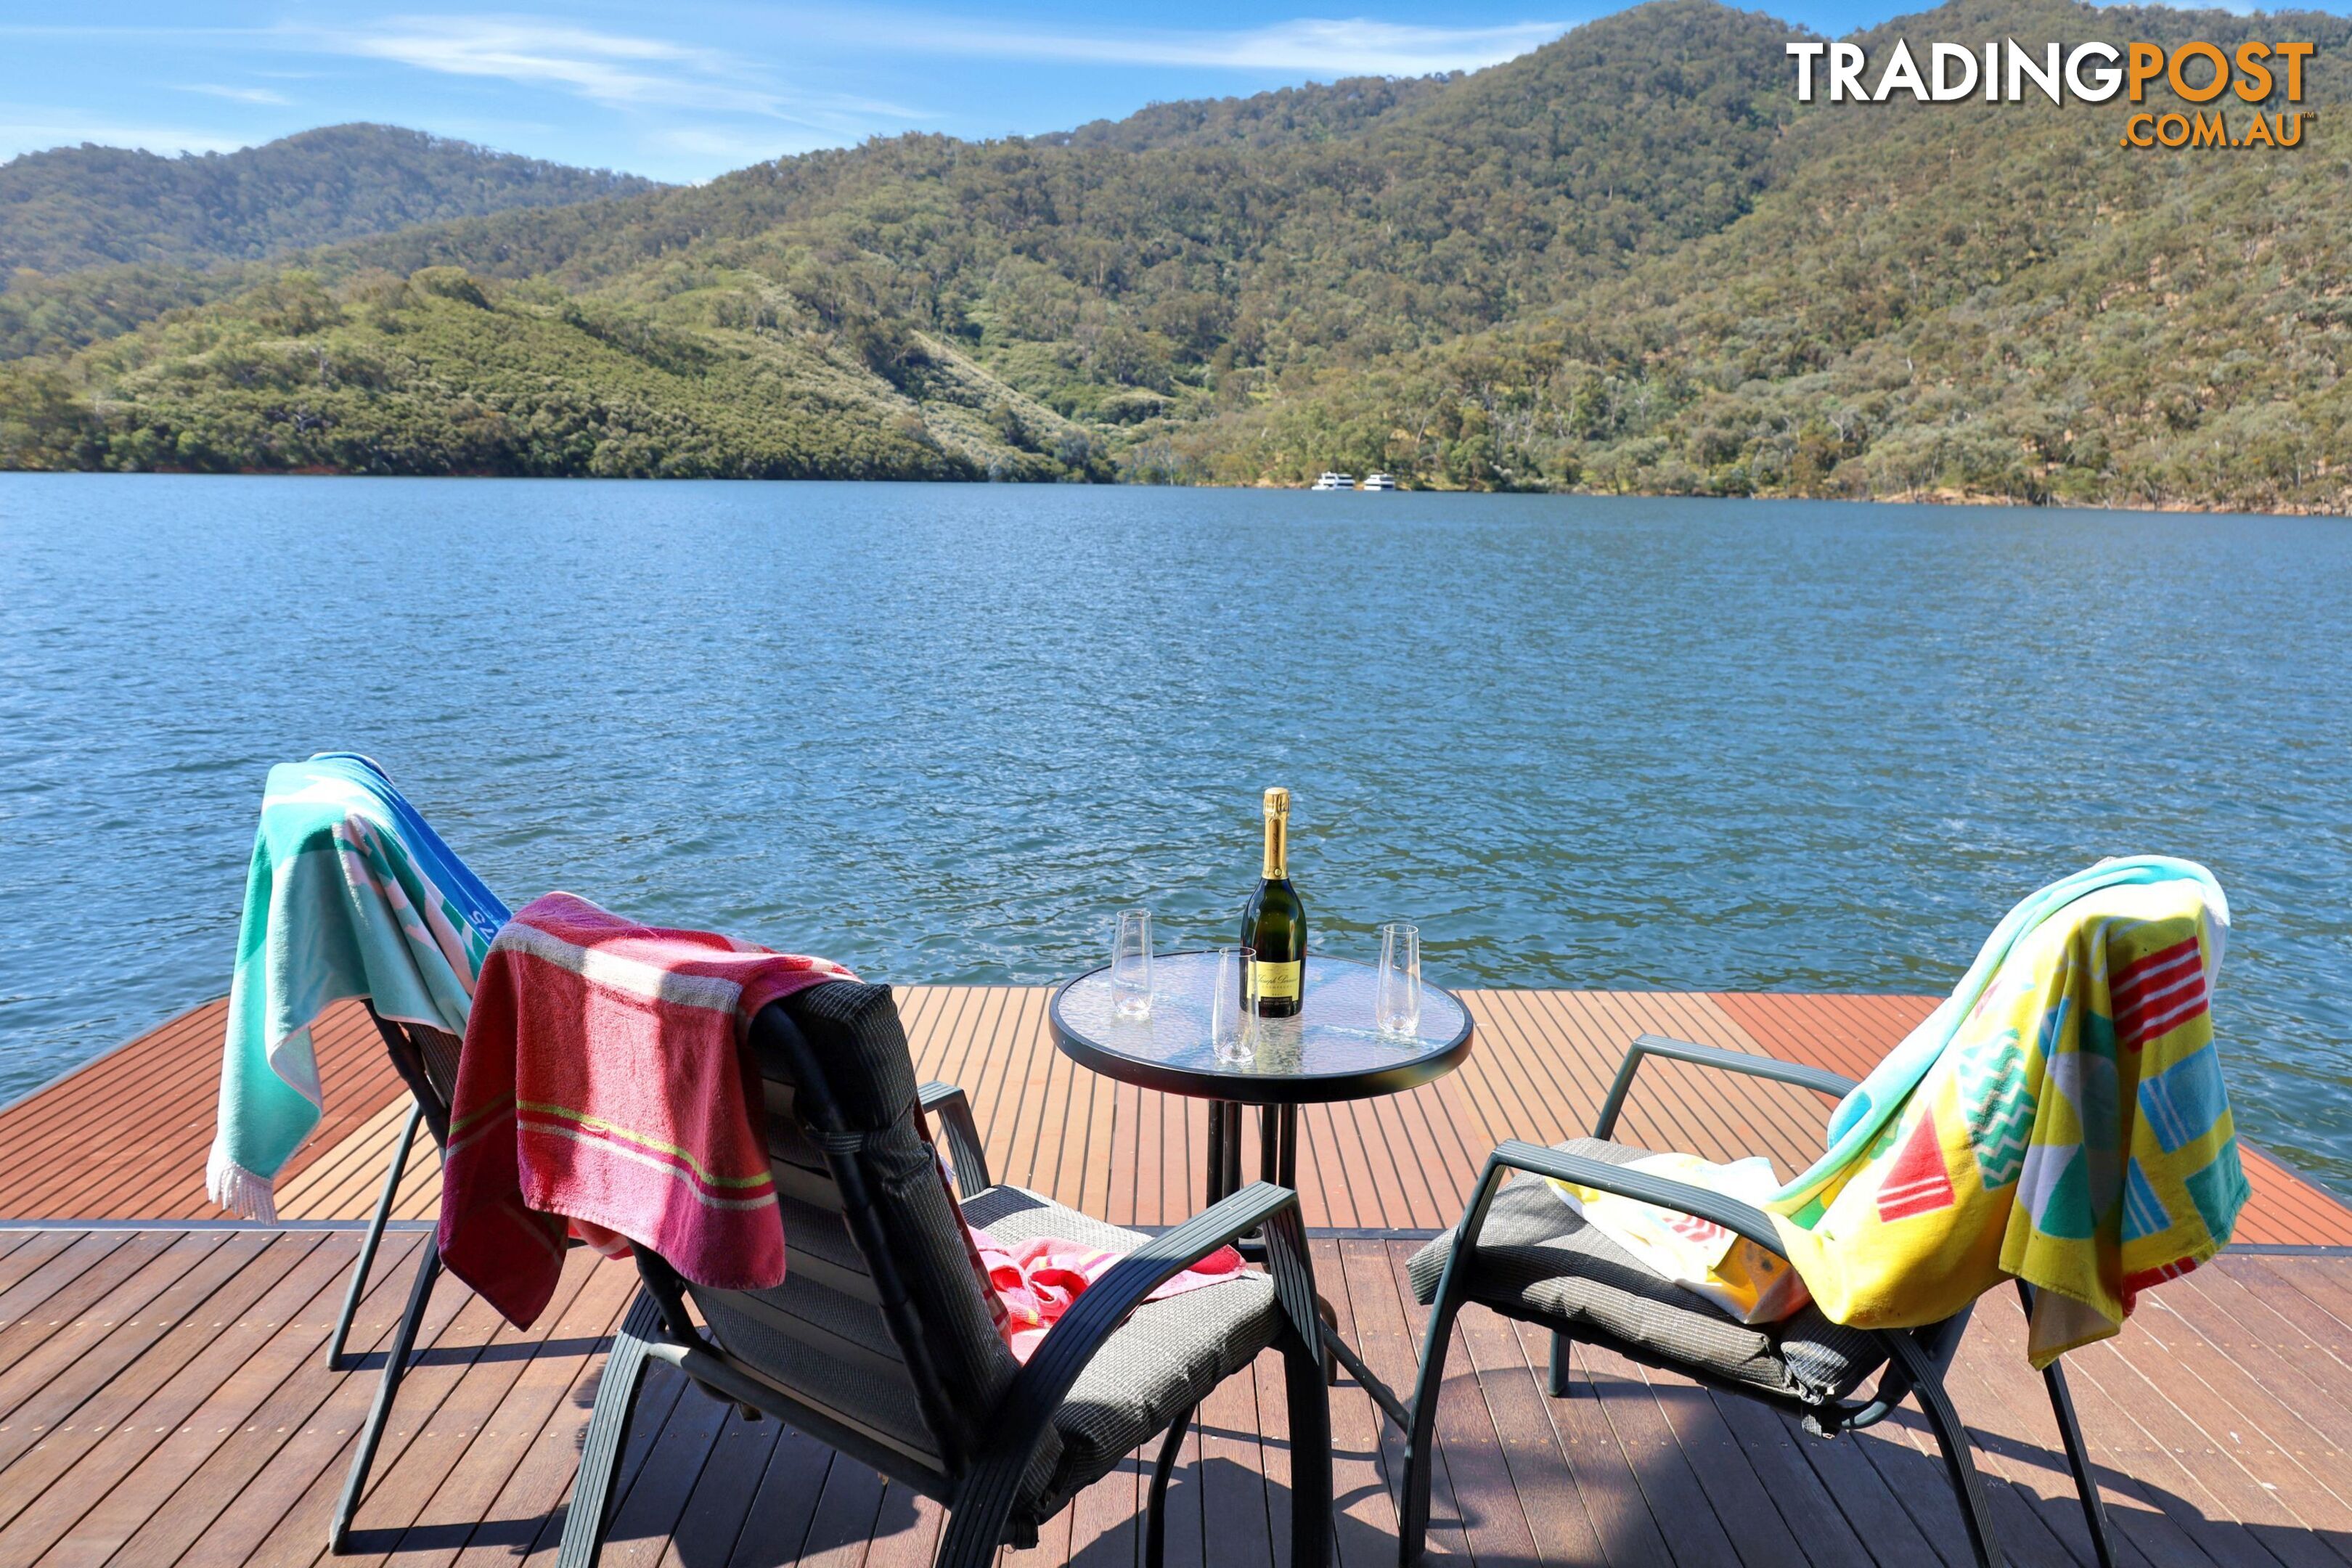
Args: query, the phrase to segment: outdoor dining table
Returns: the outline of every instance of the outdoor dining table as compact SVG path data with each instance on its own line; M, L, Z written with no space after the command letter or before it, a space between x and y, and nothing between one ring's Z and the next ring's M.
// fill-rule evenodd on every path
M1474 1032L1470 1014L1458 996L1423 983L1418 1027L1409 1035L1384 1034L1375 1023L1376 970L1370 965L1312 954L1306 962L1300 1013L1288 1018L1258 1018L1255 1048L1246 1061L1223 1064L1213 1050L1210 1018L1217 958L1211 952L1176 952L1153 959L1150 1011L1141 1019L1119 1016L1107 964L1066 981L1055 991L1047 1014L1056 1047L1081 1065L1120 1082L1209 1101L1204 1207L1243 1186L1245 1105L1259 1108L1258 1178L1296 1188L1299 1105L1374 1098L1413 1089L1451 1072L1470 1053ZM1403 1424L1402 1405L1326 1321L1323 1347L1353 1374L1393 1421Z

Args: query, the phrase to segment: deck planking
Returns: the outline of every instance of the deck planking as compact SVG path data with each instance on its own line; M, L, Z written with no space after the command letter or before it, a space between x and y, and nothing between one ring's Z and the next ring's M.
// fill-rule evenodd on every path
M204 1195L204 1172L214 1132L227 1005L224 998L189 1009L0 1111L0 1216L17 1218L200 1218L221 1214ZM331 1087L320 1129L279 1175L282 1184L335 1150L406 1093L363 1006L345 1002L331 1007L313 1033L324 1081Z
M1478 1029L1475 1048L1456 1073L1408 1094L1304 1110L1299 1184L1309 1226L1339 1231L1431 1232L1452 1225L1487 1152L1506 1137L1550 1143L1589 1130L1628 1042L1650 1031L1861 1075L1934 1006L1926 997L1512 990L1464 992ZM1192 1213L1204 1184L1205 1105L1113 1082L1077 1067L1052 1046L1041 987L906 986L898 995L919 1072L967 1089L995 1173L1121 1225L1170 1226ZM202 1189L211 1137L224 1003L189 1012L0 1113L0 1217L25 1219L217 1219ZM283 1219L350 1220L371 1212L408 1102L372 1025L357 1004L339 1004L315 1031L330 1114L277 1182ZM1809 1092L1654 1059L1645 1066L1620 1127L1625 1141L1724 1160L1762 1152L1784 1173L1802 1168L1820 1149L1831 1102ZM2251 1148L2244 1162L2255 1194L2240 1221L2238 1240L2257 1245L2352 1247L2352 1208ZM438 1163L429 1147L417 1150L395 1201L395 1216L418 1221L438 1213Z
M0 1358L0 1563L14 1564L551 1564L604 1346L635 1279L576 1252L540 1326L514 1331L461 1287L438 1291L344 1560L323 1555L324 1528L373 1378L326 1373L320 1354L357 1239L352 1231L0 1231L0 1335L50 1353ZM1886 1568L1960 1559L1958 1520L1924 1426L1907 1410L1874 1430L1823 1444L1777 1413L1579 1345L1566 1400L1544 1393L1545 1336L1477 1310L1463 1314L1440 1419L1433 1555L1476 1564L1722 1564L1726 1568ZM2352 1560L2352 1258L2228 1255L2150 1297L2125 1337L2068 1358L2083 1421L2127 1563L2185 1568L2331 1568ZM656 1368L624 1459L609 1563L706 1568L794 1563L881 1568L928 1562L940 1510L775 1421L751 1423ZM1981 1306L1953 1378L1953 1394L1978 1440L2006 1549L2021 1565L2087 1566L2091 1554L2013 1300L1996 1291ZM1207 1402L1171 1490L1171 1563L1286 1568L1290 1467L1278 1362L1270 1355ZM1409 1375L1422 1318L1403 1278L1413 1240L1327 1237L1310 1244L1319 1287L1376 1373L1394 1382ZM1399 1445L1361 1391L1344 1382L1333 1392L1338 1563L1360 1568L1392 1562ZM1135 1568L1142 1454L1081 1496L1034 1551L1003 1552L1003 1568ZM373 1363L396 1316L419 1236L394 1235L352 1342Z
M281 1215L324 1228L222 1229L202 1192L224 1010L214 1002L155 1029L0 1114L0 1564L323 1564L323 1529L374 1379L326 1372L320 1352L407 1101L362 1009L341 1005L317 1030L331 1114L277 1184ZM1719 1563L1730 1568L1968 1563L1938 1458L1916 1415L1824 1445L1770 1411L1579 1346L1568 1400L1545 1393L1546 1337L1475 1310L1459 1321L1440 1426L1433 1555L1476 1563ZM2126 1335L2067 1363L2127 1564L2352 1568L2352 1220L2344 1205L2255 1152L2241 1240L2310 1254L2235 1252L2147 1297ZM1480 1043L1455 1075L1391 1099L1305 1109L1300 1180L1319 1281L1344 1331L1388 1382L1408 1384L1423 1324L1402 1271L1422 1234L1452 1224L1488 1149L1507 1136L1549 1142L1588 1129L1627 1042L1649 1031L1861 1073L1934 1005L1930 998L1511 991L1467 993ZM635 1279L575 1254L540 1326L517 1331L455 1283L437 1290L346 1561L376 1564L551 1564L600 1364ZM777 1422L749 1423L656 1369L625 1456L610 1564L907 1566L929 1562L941 1510ZM916 987L898 994L918 1068L967 1087L996 1173L1125 1225L1166 1226L1196 1207L1205 1108L1085 1073L1052 1047L1037 987ZM1979 1444L2008 1552L2020 1564L2088 1565L2091 1552L2012 1300L1995 1292L1978 1313L1952 1384ZM1279 1363L1270 1357L1207 1401L1172 1493L1171 1563L1284 1564L1291 1492ZM1626 1110L1622 1137L1722 1158L1762 1151L1787 1171L1818 1150L1829 1103L1801 1091L1654 1061ZM1350 1568L1392 1562L1399 1440L1357 1388L1333 1395L1338 1563ZM1139 1563L1144 1455L1080 1496L1032 1552L1003 1553L1004 1568ZM391 1235L352 1339L371 1365L401 1306L419 1236ZM437 1160L419 1150L394 1205L411 1222L437 1211Z

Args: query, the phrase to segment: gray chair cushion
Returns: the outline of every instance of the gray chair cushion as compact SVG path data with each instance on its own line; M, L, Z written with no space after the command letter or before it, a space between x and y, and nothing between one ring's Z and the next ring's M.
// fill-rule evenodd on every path
M1781 1323L1747 1326L1702 1298L1668 1282L1571 1210L1546 1181L1522 1174L1510 1180L1493 1203L1473 1258L1468 1298L1525 1319L1554 1325L1570 1337L1606 1342L1641 1361L1679 1368L1808 1405L1829 1403L1849 1394L1887 1359L1877 1334L1833 1324L1811 1306ZM1421 1302L1433 1301L1454 1240L1450 1230L1419 1251L1409 1264L1409 1278ZM1622 1165L1645 1155L1643 1149L1591 1139L1576 1139L1555 1146L1564 1152Z
M1275 1342L1281 1316L1271 1279L1255 1273L1139 1307L1106 1343L1077 1379L1054 1421L1061 1442L1061 1458L1040 1492L1024 1501L1023 1510L1038 1522L1051 1517L1078 1490L1105 1474ZM963 1203L968 1222L1008 1244L1047 1235L1104 1250L1129 1252L1150 1239L1147 1235L1104 1223L1023 1189L1001 1184Z

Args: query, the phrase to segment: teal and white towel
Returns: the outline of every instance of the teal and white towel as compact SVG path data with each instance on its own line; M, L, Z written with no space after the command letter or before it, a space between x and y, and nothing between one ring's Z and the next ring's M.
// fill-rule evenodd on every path
M305 763L276 765L268 776L248 878L231 994L215 1141L207 1165L207 1191L214 1202L244 1217L275 1221L273 1179L322 1119L323 1096L310 1029L336 1001L365 996L384 1018L425 1025L463 1037L480 965L509 910L448 848L371 760L353 754L323 753Z

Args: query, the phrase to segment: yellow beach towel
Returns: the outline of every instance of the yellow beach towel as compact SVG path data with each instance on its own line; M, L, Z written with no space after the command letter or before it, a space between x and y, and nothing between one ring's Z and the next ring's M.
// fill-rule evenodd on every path
M1838 1323L1885 1328L1925 1325L1949 1316L2008 1276L2036 1288L2028 1356L2040 1368L2066 1350L2116 1334L2140 1289L2190 1270L2226 1245L2247 1193L2209 1006L2229 927L2226 898L2206 869L2188 861L2143 858L2107 861L2033 895L2003 921L1958 988L1842 1103L1830 1126L1830 1152L1766 1203L1790 1258L1822 1311Z

